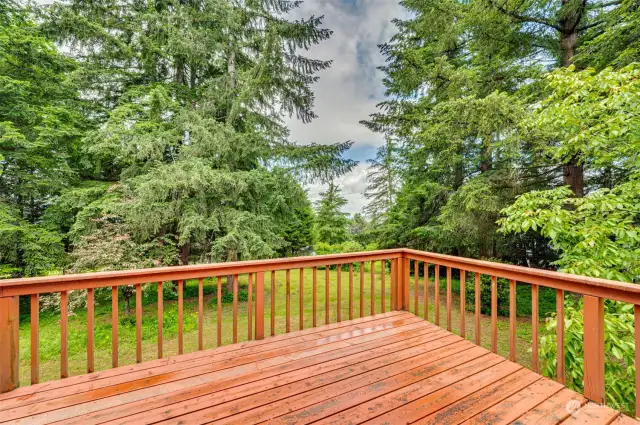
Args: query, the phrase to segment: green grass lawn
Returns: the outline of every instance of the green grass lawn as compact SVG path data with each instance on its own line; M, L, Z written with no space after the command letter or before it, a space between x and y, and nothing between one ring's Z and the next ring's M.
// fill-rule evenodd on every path
M40 313L40 383L59 378L60 370L60 333L59 314ZM109 298L96 301L95 314L95 371L111 368L111 302ZM71 376L86 373L86 310L77 310L69 319L69 371ZM156 285L152 284L145 290L142 325L142 347L143 361L157 358L157 322ZM184 307L184 353L196 351L198 347L197 294L197 281L190 281L186 283ZM135 364L135 307L129 316L124 310L124 301L119 301L119 365ZM217 302L215 298L216 282L208 278L205 282L204 338L204 348L216 347L217 322ZM177 354L177 301L165 300L163 317L164 337L164 357ZM20 334L20 380L23 387L30 384L30 330L29 315L21 317ZM520 317L518 321L517 334L518 362L527 367L531 367L531 323L529 318ZM286 315L286 296L285 271L276 272L276 317L275 334L285 333ZM291 331L298 330L300 305L299 300L300 283L298 270L291 270ZM304 271L304 328L312 327L312 269ZM318 325L325 324L325 271L320 268L317 272L317 311ZM223 303L222 318L223 345L232 343L232 303ZM349 271L341 271L341 314L343 320L349 320ZM331 270L329 279L330 295L330 321L335 323L337 316L337 270ZM247 341L248 329L247 302L239 302L238 325L238 342ZM509 356L508 318L499 316L499 354ZM271 283L269 274L265 274L265 336L271 335L270 318ZM460 314L458 284L454 282L452 322L454 333L459 333ZM360 317L359 271L354 271L354 293L353 318ZM490 349L490 317L482 315L482 345ZM364 315L370 314L370 272L365 269ZM466 338L474 342L474 311L466 311ZM381 282L378 265L377 269L375 295L376 313L381 313ZM440 325L446 328L446 311L443 278L441 289ZM386 294L386 311L390 311L390 274L385 278ZM430 284L430 321L434 321L433 288ZM419 315L423 317L422 296L423 286L420 278L419 293ZM247 276L239 276L240 291L247 291ZM411 311L413 312L413 276L411 282Z

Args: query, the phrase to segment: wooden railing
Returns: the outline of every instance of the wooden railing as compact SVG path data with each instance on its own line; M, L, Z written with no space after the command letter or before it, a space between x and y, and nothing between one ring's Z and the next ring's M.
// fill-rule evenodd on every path
M276 271L285 271L286 295L285 332L291 332L291 270L299 270L299 330L304 327L305 291L309 290L304 278L304 269L311 269L312 327L330 322L330 312L335 309L335 320L342 321L355 316L354 300L359 301L359 316L385 312L387 295L391 310L413 311L428 320L430 303L435 310L434 323L440 326L440 290L431 289L427 270L432 270L436 288L446 278L445 320L447 329L452 331L453 315L452 271L456 271L460 278L459 335L466 337L466 280L468 276L474 279L474 328L475 344L481 343L481 275L491 276L491 350L498 351L498 279L507 279L509 283L509 359L517 362L516 331L516 284L530 284L532 293L532 370L539 372L539 287L555 288L557 316L557 352L564 354L564 294L569 291L584 298L584 396L599 404L605 401L604 299L610 299L634 304L636 324L640 324L640 286L612 281L406 249L395 249L372 252L202 265L5 280L0 282L0 391L5 392L18 387L19 296L31 296L31 383L39 383L38 343L39 337L39 294L60 293L61 364L60 377L68 377L68 341L67 304L70 291L87 289L87 373L94 372L94 289L99 288L112 288L112 367L118 367L118 287L125 285L135 285L136 345L136 362L142 362L142 284L157 284L158 298L157 358L163 358L163 284L177 281L178 329L177 352L181 355L184 350L183 313L185 281L198 281L198 350L204 348L203 279L215 278L217 291L217 329L215 345L222 345L222 279L233 276L232 342L238 342L238 275L248 275L247 339L263 339L265 335L265 320L268 314L270 335L274 335L276 327ZM325 306L318 306L317 286L318 272L325 273ZM329 273L336 273L336 301L332 306L329 294ZM565 372L564 355L557 355L557 381L564 383ZM365 264L369 265L368 305L365 295ZM348 291L343 289L342 268L348 269ZM635 327L636 344L640 343L640 326ZM640 374L636 374L636 395L640 387ZM635 354L635 364L640 365L640 349ZM391 282L385 282L388 265ZM348 293L348 302L342 299L343 291ZM265 300L265 293L271 293L270 300ZM265 291L265 284L270 284L270 291Z

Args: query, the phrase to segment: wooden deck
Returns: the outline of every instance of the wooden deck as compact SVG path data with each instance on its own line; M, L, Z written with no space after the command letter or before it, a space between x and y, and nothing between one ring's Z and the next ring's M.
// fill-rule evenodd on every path
M609 408L589 403L581 395L406 312L392 312L291 333L260 340L143 363L26 387L0 395L0 423L48 424L80 424L117 423L121 424L166 423L184 424L215 423L250 424L254 423L393 424L417 423L424 424L559 424L606 424L627 425L639 423Z

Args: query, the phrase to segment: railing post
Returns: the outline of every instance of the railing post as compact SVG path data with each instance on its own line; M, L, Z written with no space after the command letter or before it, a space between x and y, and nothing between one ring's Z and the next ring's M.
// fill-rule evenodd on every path
M256 302L255 333L255 339L258 340L264 339L264 272L256 272L256 296L255 300Z
M19 296L0 298L0 393L11 391L19 386Z
M605 370L604 353L604 299L597 297L585 295L583 299L584 303L583 313L584 321L584 396L595 403L602 403L605 399L605 385L604 374Z
M391 300L390 309L393 310L397 310L397 280L398 259L394 257L391 261L390 276L391 274L390 291L390 296Z
M401 259L402 266L400 270L400 285L399 292L400 296L399 305L399 310L410 311L410 259L403 257Z

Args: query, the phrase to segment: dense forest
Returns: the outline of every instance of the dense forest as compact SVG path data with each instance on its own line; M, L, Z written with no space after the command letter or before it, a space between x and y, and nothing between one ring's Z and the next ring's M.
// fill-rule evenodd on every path
M287 17L300 3L281 0L234 2L222 1L111 1L58 2L42 7L10 1L0 7L0 275L10 277L248 259L298 254L314 245L314 213L302 183L330 181L356 165L342 156L351 143L301 145L291 141L283 117L294 116L306 123L314 119L312 84L331 63L307 57L302 52L330 37L331 31L322 27L322 17L288 21Z

